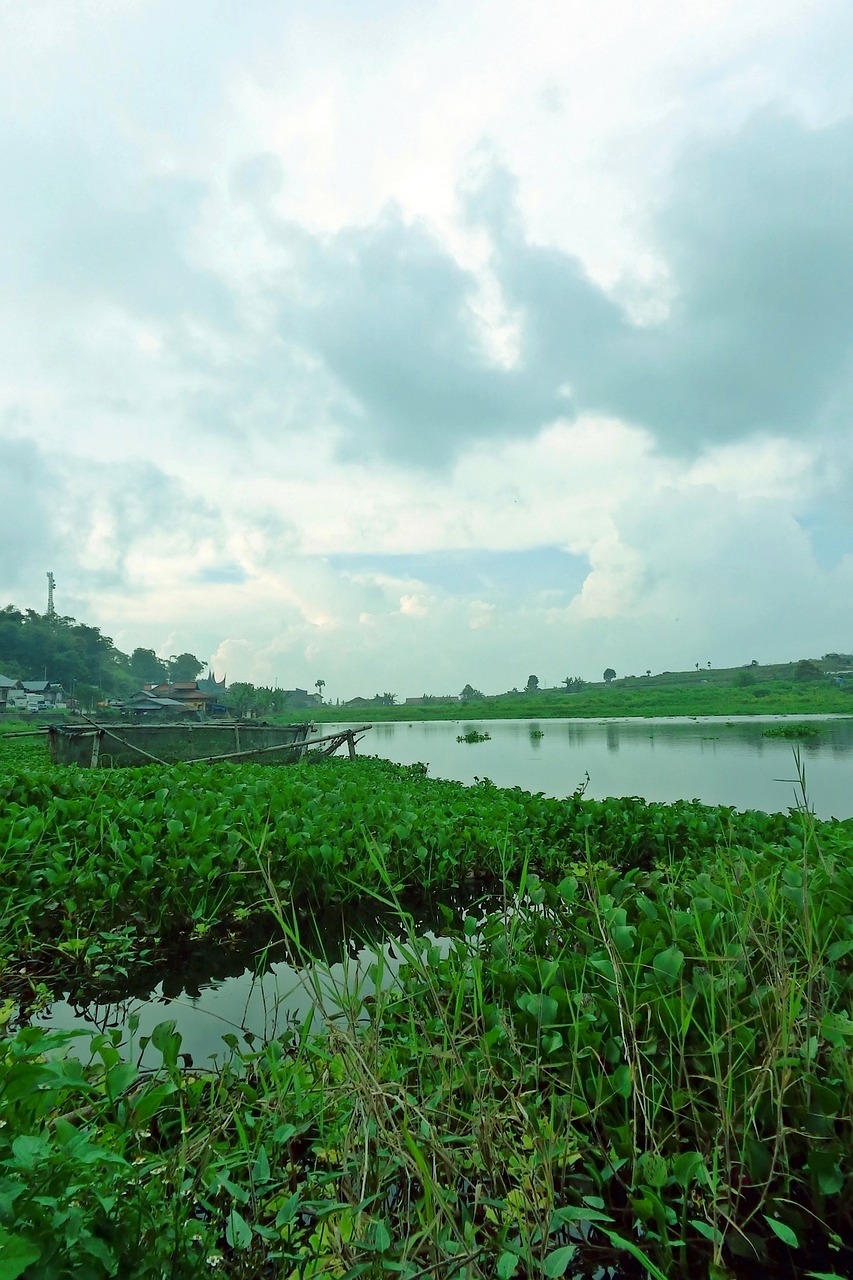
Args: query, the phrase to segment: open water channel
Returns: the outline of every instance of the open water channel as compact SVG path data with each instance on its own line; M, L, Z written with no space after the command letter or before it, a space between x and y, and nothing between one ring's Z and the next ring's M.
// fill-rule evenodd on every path
M515 786L561 798L585 783L588 798L630 795L664 803L686 798L743 809L784 810L802 801L791 741L765 735L780 719L701 719L606 721L553 720L406 722L377 724L362 741L359 750L404 764L427 763L430 776L452 778L468 784L485 777L500 786ZM327 1007L338 1003L329 983L352 989L359 983L372 984L370 973L379 945L361 950L346 945L343 934L329 921L327 955L336 961L327 977L274 961L259 975L250 957L224 956L202 968L197 960L140 998L130 997L116 1004L77 1006L59 1000L38 1019L45 1025L104 1029L127 1025L132 1014L138 1019L137 1036L149 1035L158 1022L173 1018L183 1039L183 1048L198 1063L226 1052L222 1036L270 1038L303 1018L315 1003L316 982L325 982ZM853 817L853 719L811 718L820 728L819 736L798 744L810 805L819 818ZM456 739L472 728L491 735L487 741L469 744ZM393 939L381 945L392 965L397 948ZM429 921L423 921L423 932L429 935Z

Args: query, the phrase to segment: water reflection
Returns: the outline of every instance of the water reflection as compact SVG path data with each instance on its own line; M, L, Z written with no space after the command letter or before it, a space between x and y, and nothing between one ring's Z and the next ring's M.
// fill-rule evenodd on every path
M764 736L767 729L787 718L708 718L609 720L465 721L466 727L490 733L489 742L458 745L459 721L440 721L408 724L378 723L364 744L373 754L405 764L427 762L431 776L456 779L467 784L484 775L499 786L516 786L558 797L570 795L589 772L588 797L634 795L661 802L692 799L739 808L782 812L798 802L791 742ZM801 758L805 761L810 800L819 817L853 817L853 719L799 716L796 721L820 723L820 737L800 744ZM544 736L533 738L533 724Z
M429 908L408 916L408 924L396 914L353 908L323 912L299 922L299 946L279 936L237 948L205 947L139 972L114 999L93 998L93 994L80 987L29 1020L35 1025L104 1032L118 1028L122 1034L124 1055L150 1068L159 1064L159 1054L150 1046L139 1048L160 1021L173 1020L182 1039L182 1050L197 1066L230 1053L226 1036L243 1049L258 1045L302 1024L312 1011L328 1019L344 1014L391 981L412 936L422 937L442 949L449 947L447 911L459 918L473 896L457 895L443 912ZM80 1051L89 1056L85 1040Z

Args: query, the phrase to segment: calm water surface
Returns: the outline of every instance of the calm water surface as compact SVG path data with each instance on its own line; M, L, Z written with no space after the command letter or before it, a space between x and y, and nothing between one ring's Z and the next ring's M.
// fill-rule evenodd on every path
M514 786L559 797L567 796L590 775L585 794L591 798L632 795L663 802L695 798L709 804L785 811L800 798L791 742L763 736L777 720L658 720L602 721L569 720L399 723L377 724L362 740L358 751L406 764L427 762L430 776L456 779L467 784L486 776L499 786ZM347 947L338 940L336 962L329 974L295 969L280 960L258 974L237 962L237 972L176 973L146 997L108 1005L78 1007L60 1000L38 1020L46 1025L103 1029L127 1026L130 1013L140 1019L137 1035L149 1035L157 1022L174 1018L185 1048L197 1063L228 1052L221 1038L228 1033L268 1039L304 1017L316 1002L317 982L325 985L324 1006L333 1008L339 1003L333 987L369 984L380 943L365 949ZM820 719L820 738L800 745L809 802L819 817L853 817L853 719ZM490 741L476 744L457 743L457 737L471 727L490 734ZM393 967L397 950L392 940L381 947ZM129 1038L124 1052L136 1056Z
M568 796L589 774L586 797L635 796L662 802L691 799L743 809L786 811L799 798L792 742L765 736L766 730L786 721L778 717L770 719L654 719L610 721L551 720L457 721L376 724L360 743L359 750L405 764L427 762L431 777L451 778L469 784L485 776L499 786L513 786L558 797ZM820 738L800 744L810 803L819 817L853 817L853 718L798 718L795 723L812 723L820 727ZM457 743L457 737L472 728L490 734L490 741L475 744Z

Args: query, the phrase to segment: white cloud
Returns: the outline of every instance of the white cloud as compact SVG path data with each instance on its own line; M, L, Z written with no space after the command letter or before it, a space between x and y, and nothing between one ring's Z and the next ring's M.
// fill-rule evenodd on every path
M3 491L2 590L19 604L41 606L45 570L57 572L59 608L103 627L121 646L196 651L230 676L311 688L320 675L329 695L522 686L531 669L547 684L568 674L737 661L848 646L853 624L850 421L853 411L849 155L853 94L847 64L853 10L835 0L563 3L523 0L273 7L156 0L10 0L0 11L0 328L0 485Z

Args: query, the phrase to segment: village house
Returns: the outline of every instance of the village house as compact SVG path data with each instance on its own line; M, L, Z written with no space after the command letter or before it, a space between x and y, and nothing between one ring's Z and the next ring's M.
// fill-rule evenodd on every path
M65 707L65 695L61 684L44 680L32 681L13 680L8 677L0 675L0 711L24 712L48 709L55 707Z
M10 704L9 699L12 692L21 688L20 681L11 679L1 674L0 675L0 712L4 712Z
M177 681L171 683L165 682L154 685L145 685L140 692L151 700L169 705L176 709L199 713L211 713L218 704L218 693L201 689L196 681ZM140 707L145 708L145 701L140 699Z

